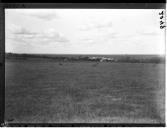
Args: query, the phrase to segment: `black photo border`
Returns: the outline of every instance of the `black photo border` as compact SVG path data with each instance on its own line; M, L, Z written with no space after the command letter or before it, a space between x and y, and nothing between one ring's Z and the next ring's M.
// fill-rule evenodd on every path
M5 109L5 9L33 9L38 9L42 8L47 9L51 8L60 9L66 8L75 9L162 9L166 10L166 4L164 0L160 0L161 3L152 2L151 0L145 0L146 2L130 3L80 3L28 3L28 1L27 0L24 4L19 0L17 0L13 3L9 3L9 1L6 3L2 0L0 2L0 126L3 127L53 127L164 127L167 125L164 123L156 123L152 124L148 123L101 123L7 123L7 125L4 121ZM165 32L166 34L166 30L165 28Z

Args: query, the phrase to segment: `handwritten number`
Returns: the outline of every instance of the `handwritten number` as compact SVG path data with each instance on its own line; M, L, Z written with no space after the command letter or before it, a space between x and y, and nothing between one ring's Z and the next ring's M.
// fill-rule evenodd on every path
M160 26L160 29L162 29L166 27L167 26Z
M162 21L160 21L160 25L161 25L165 22Z
M164 24L165 24L165 21L163 21L164 15L164 11L160 12L159 15L161 15L160 18L161 19L160 22L160 29L162 29L166 27Z
M159 15L163 15L163 10L160 14L159 12Z
M161 16L160 19L163 19L163 16Z

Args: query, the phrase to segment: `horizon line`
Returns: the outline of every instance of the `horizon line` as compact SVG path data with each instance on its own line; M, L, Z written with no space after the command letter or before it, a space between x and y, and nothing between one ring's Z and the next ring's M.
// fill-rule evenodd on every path
M5 52L5 54L11 53L12 54L30 54L41 55L39 54L48 55L157 55L164 56L167 54L138 54L134 53L136 54L127 53L119 54L120 53L115 54L117 53L109 54L98 54L94 53L96 54L88 53L86 54L82 53L23 53L9 52Z

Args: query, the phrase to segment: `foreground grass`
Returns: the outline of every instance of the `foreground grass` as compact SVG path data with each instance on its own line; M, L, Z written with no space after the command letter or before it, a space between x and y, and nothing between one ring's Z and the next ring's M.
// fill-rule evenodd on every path
M61 64L57 62L23 60L9 61L7 59L6 66L6 105L6 112L5 110L6 121L11 120L14 122L40 122L44 123L69 122L81 122L124 123L164 123L165 119L164 101L165 95L164 64L134 64L126 63L122 64L116 63L104 63L96 64L92 62L77 62L73 63L67 62Z

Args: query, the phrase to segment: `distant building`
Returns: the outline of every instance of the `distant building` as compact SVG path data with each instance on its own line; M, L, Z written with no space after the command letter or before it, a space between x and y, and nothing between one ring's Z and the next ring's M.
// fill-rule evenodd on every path
M101 62L106 61L114 61L114 58L104 57L89 57L89 60L96 60Z

